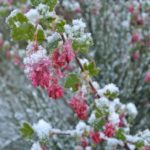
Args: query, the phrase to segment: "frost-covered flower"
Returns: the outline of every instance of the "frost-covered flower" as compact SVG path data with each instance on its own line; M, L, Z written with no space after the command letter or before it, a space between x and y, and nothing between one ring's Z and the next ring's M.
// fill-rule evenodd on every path
M91 139L94 144L98 144L104 140L100 137L100 133L99 132L91 131L90 133L90 137Z
M75 112L79 119L80 118L82 120L88 119L87 118L88 113L87 115L88 111L87 113L88 110L88 104L87 106L85 98L83 94L84 93L78 93L74 96L73 96L69 102L69 104L71 107Z
M47 138L49 137L49 133L52 128L51 125L42 119L41 120L40 119L38 123L33 125L33 127L34 131L38 134L37 135L40 139Z
M113 124L109 122L105 124L104 129L104 134L108 137L113 137L115 134L115 128Z
M64 91L62 86L57 83L54 83L50 85L49 86L47 89L48 96L56 100L57 99L59 99L63 97L64 95Z
M72 48L72 44L71 41L66 41L63 46L63 50L56 48L58 49L55 49L52 55L52 62L54 67L56 68L60 68L64 67L74 59L75 55Z

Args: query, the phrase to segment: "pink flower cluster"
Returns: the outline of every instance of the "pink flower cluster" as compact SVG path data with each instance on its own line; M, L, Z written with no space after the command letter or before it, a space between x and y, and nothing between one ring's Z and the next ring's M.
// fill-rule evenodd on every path
M92 141L94 144L98 144L104 140L100 137L100 133L97 131L98 132L92 131L90 133L90 137Z
M105 124L104 129L104 134L108 137L113 137L115 134L115 128L113 124L108 122L108 123Z
M145 82L150 83L150 71L148 71L145 76L144 80Z
M84 94L81 92L78 93L74 96L72 97L69 103L69 104L73 110L74 110L77 115L78 118L82 120L86 120L87 119L88 111L88 106L85 99Z
M63 87L59 84L59 78L62 77L63 71L65 70L64 68L68 66L68 65L73 59L75 55L72 49L72 45L70 41L66 41L63 46L63 47L59 49L55 49L53 53L48 58L46 50L42 47L37 45L36 43L32 43L28 45L27 50L27 56L24 60L25 68L25 72L30 80L32 81L32 85L36 87L40 86L40 87L44 88L47 92L48 96L54 99L59 99L63 97L64 95L64 91Z

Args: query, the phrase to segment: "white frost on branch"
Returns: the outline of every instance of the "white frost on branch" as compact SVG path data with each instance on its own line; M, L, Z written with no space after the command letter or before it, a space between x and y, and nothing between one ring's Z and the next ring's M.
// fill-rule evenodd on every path
M40 146L39 142L37 142L33 144L31 148L31 150L42 150L41 146Z
M35 132L36 132L38 137L41 139L49 137L49 134L52 128L51 125L42 119L41 120L40 119L38 123L33 125L33 128Z
M134 118L137 116L138 112L136 108L135 104L131 103L129 103L126 105L127 113Z
M78 135L82 135L85 131L89 131L90 130L90 126L86 125L85 122L81 121L77 124L76 129L77 136Z
M111 83L107 85L102 89L98 90L98 94L101 96L105 96L105 95L107 92L112 93L117 93L115 94L119 93L119 89L115 84Z

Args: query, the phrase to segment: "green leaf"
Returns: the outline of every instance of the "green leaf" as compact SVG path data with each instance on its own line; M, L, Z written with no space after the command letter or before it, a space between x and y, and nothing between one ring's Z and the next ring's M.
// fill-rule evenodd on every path
M70 74L69 75L66 80L65 84L65 88L72 88L73 91L77 91L78 90L78 86L80 83L80 79L78 75L76 74L72 74L74 73Z
M24 23L18 27L13 28L12 32L11 33L13 39L17 41L26 40L32 40L34 36L35 30L34 26L32 24L26 23Z
M37 35L37 41L39 42L43 42L45 39L44 31L41 29L39 29Z
M57 3L57 0L31 0L32 5L34 6L38 6L40 3L45 4L50 7L48 8L51 10L53 10Z
M103 94L109 99L114 99L118 97L118 93L113 92L115 93L113 93L109 91L105 91L107 92Z
M84 54L88 52L89 46L87 46L85 42L82 43L77 40L74 40L72 45L74 50L77 51L78 51Z
M32 138L32 137L34 133L34 131L30 125L31 124L29 124L25 122L24 124L23 122L23 125L20 129L20 131L21 133L24 138Z
M91 76L95 76L99 73L100 69L98 68L96 68L95 62L91 62L88 64L85 63L84 66L84 70L88 71L88 74Z
M124 135L124 130L121 128L117 130L115 134L115 137L120 140L124 140L123 141L126 139Z
M94 129L95 131L99 131L101 128L102 130L102 128L106 122L106 120L102 119L98 121L95 121L94 124Z
M66 23L66 21L64 20L59 21L56 25L56 31L60 33L63 33L64 31L64 26Z
M137 141L135 144L136 148L142 148L144 145L144 141Z
M58 39L52 42L53 43L48 44L48 49L47 47L48 53L52 50L58 47L58 42L59 44L60 39Z
M27 17L25 16L20 12L17 12L19 13L15 13L17 14L15 15L11 17L12 16L8 17L7 21L8 25L12 28L14 28L18 26L19 26L19 24L27 23L28 21Z

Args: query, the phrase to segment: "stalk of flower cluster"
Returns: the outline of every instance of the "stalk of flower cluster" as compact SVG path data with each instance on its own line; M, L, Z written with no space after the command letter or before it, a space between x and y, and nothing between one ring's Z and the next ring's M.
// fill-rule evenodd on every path
M88 83L90 87L94 94L95 99L96 98L100 98L100 96L94 86L91 79L92 78L88 79ZM77 56L75 56L75 59L82 72L85 72L84 67L83 67L81 62L80 61L79 57ZM61 35L63 42L64 44L65 42L66 41L64 36L62 33Z

